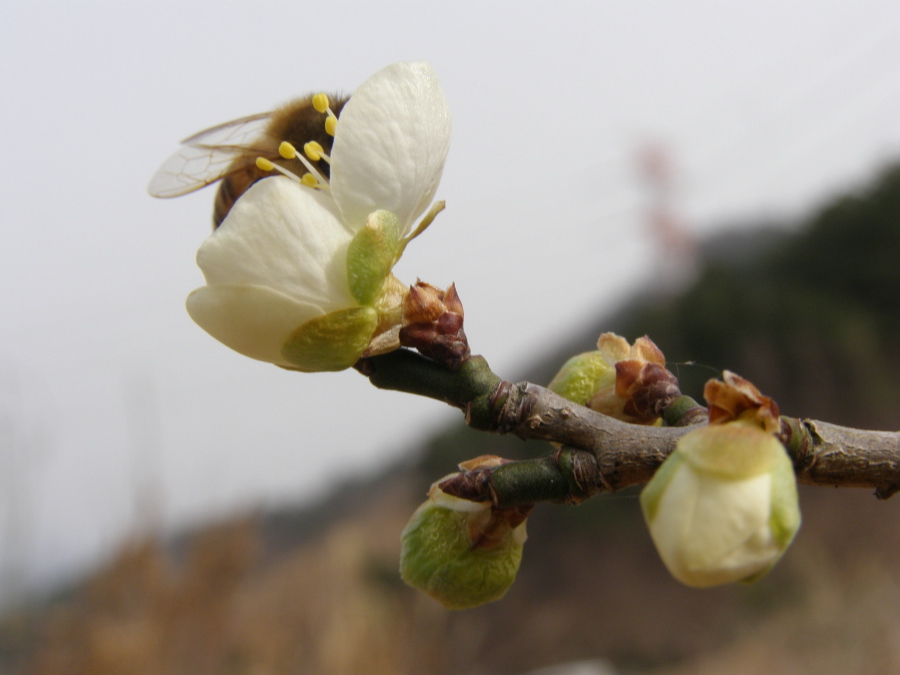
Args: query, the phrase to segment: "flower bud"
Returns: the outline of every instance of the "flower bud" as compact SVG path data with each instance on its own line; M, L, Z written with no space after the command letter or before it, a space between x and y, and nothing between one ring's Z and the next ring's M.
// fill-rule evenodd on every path
M402 308L404 325L399 334L400 344L407 347L414 348L424 355L443 364L452 370L457 369L470 355L470 348L463 328L464 318L464 308L453 283L445 291L420 280L404 296Z
M526 538L524 517L492 509L490 503L478 503L454 497L441 492L435 483L426 502L417 509L402 534L401 576L408 585L423 591L449 609L466 609L497 600L503 597L514 581L521 561L523 545Z
M658 424L663 410L680 395L677 379L665 367L665 357L659 348L647 337L638 338L631 346L624 338L612 333L604 333L599 338L596 351L583 353L569 359L547 387L553 391L581 405L626 422L641 424Z
M615 365L610 365L600 351L593 351L576 355L567 360L548 386L550 390L580 405L586 405L596 392L608 387L614 386L616 374Z
M598 339L598 350L616 370L614 385L598 390L586 405L592 409L626 422L640 424L659 424L662 408L680 395L677 380L665 367L665 358L661 350L646 336L639 338L630 346L624 338L611 333L604 333Z
M762 577L774 566L794 537L801 520L794 472L790 459L779 441L755 425L731 423L723 425L707 426L685 435L642 492L640 500L652 539L664 563L674 577L688 586L707 587L736 581L751 582Z

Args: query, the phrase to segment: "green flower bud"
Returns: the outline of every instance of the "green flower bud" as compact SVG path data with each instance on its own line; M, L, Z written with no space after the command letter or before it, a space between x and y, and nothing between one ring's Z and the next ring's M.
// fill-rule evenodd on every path
M580 354L569 359L548 386L550 390L581 405L626 422L641 424L661 424L659 413L662 396L672 399L679 395L676 378L665 369L665 356L648 337L638 338L632 346L623 337L610 333L603 333L598 340L597 350Z
M609 364L601 351L591 351L574 356L567 360L548 386L550 390L580 405L586 405L596 392L615 384L616 372L614 363Z
M471 502L465 502L467 510L456 510L439 505L430 499L417 509L403 532L400 570L403 580L409 585L425 592L449 609L465 609L501 599L514 582L520 564L525 536L525 522L512 529L495 545L489 548L473 547L469 534L472 518L478 519L491 508Z
M797 532L801 520L794 472L790 459L779 441L758 427L739 423L703 427L685 435L642 492L641 505L654 543L664 563L674 577L688 586L705 587L737 581L752 582L764 576L780 558Z

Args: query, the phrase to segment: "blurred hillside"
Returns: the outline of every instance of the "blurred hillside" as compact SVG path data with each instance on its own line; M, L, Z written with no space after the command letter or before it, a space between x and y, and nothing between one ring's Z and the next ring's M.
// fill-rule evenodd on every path
M567 661L605 659L620 673L900 673L900 501L877 502L867 491L805 489L800 493L805 521L796 543L769 577L754 586L691 591L671 580L657 558L641 520L635 492L604 496L578 507L542 507L529 520L529 538L518 582L503 601L473 610L451 614L401 583L397 571L400 530L432 480L450 471L457 461L485 453L516 457L544 453L548 446L472 432L460 425L425 442L416 457L369 480L346 484L317 508L249 516L168 542L138 541L80 587L48 604L9 614L0 626L0 672L35 675L190 674L514 674ZM661 347L673 365L687 392L697 395L714 370L727 367L751 379L789 415L809 416L849 425L895 430L900 424L900 169L894 166L865 189L841 197L803 223L780 229L744 229L706 244L704 266L695 283L681 294L635 298L616 315L601 318L520 375L544 383L568 355L592 348L598 334L609 329L630 337L648 333Z

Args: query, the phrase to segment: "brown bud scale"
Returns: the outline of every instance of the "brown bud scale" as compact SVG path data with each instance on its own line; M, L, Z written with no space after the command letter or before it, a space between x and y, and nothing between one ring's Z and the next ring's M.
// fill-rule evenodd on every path
M400 332L400 344L404 346L417 349L420 353L444 365L451 370L455 370L470 357L471 353L463 327L464 310L453 283L445 292L419 280L410 290L403 302L403 315L404 325Z

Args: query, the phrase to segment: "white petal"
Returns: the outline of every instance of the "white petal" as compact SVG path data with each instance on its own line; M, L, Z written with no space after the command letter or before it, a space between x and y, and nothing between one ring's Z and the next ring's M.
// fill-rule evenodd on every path
M685 464L672 478L661 498L656 517L650 526L652 536L659 552L672 574L683 583L700 588L741 580L769 566L778 557L780 550L773 540L768 524L769 476L764 474L744 481L723 481L700 475Z
M321 308L301 302L263 286L221 284L202 287L192 292L185 303L192 319L212 336L232 349L252 358L282 366L293 367L282 355L282 348L293 331L311 319L325 314Z
M209 285L232 284L266 286L300 301L317 305L327 312L357 305L350 293L346 267L346 253L352 234L341 222L333 200L329 196L307 188L286 177L270 177L257 182L237 201L224 222L203 244L197 253L197 261Z
M380 208L397 214L404 235L409 232L414 221L432 202L439 183L449 146L451 129L449 109L445 95L431 66L426 62L394 64L373 75L356 90L342 110L332 151L331 189L345 222L356 230L362 227L368 214Z
M737 574L746 567L751 567L741 577L751 573L754 567L762 562L768 563L778 551L768 527L771 498L771 478L767 473L742 481L724 481L706 476L699 477L700 487L694 512L694 522L689 540L685 542L686 556L694 565L703 569L716 568L733 571Z

